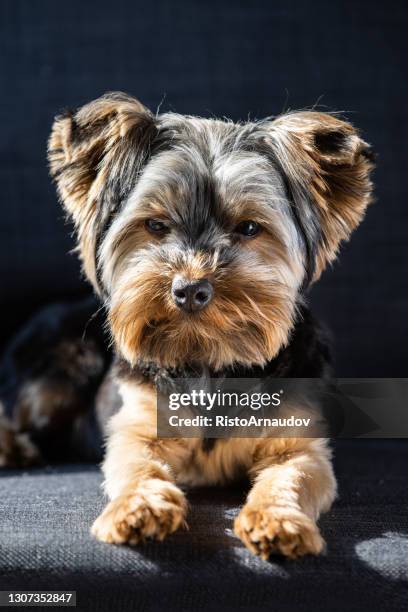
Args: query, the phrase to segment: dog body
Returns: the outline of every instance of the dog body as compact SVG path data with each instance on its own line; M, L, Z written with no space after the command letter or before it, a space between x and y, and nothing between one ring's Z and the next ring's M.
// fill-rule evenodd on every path
M249 475L254 482L245 505L235 521L235 532L251 550L266 559L272 551L279 551L292 558L307 553L319 553L324 546L316 522L321 512L329 509L336 493L336 485L330 461L330 452L326 439L294 438L273 438L267 439L243 438L219 439L210 451L206 450L201 439L157 439L156 426L156 394L154 388L127 382L121 385L123 404L121 411L110 420L107 454L103 467L105 478L105 490L111 501L93 526L92 533L104 542L137 544L147 538L161 539L185 523L187 507L185 495L179 485L223 485L243 475Z
M330 461L331 454L326 439L279 437L279 431L274 438L236 438L212 440L197 438L173 439L157 439L157 393L171 386L172 377L191 377L191 372L141 365L132 368L124 361L114 366L110 383L118 386L122 399L122 408L108 422L106 459L103 466L106 493L113 500L94 524L92 531L101 540L115 543L130 542L135 544L147 537L162 538L185 522L187 502L179 486L223 485L248 475L255 483L245 505L235 523L235 531L253 552L267 558L272 551L279 551L290 557L320 552L324 544L315 522L321 512L328 510L335 496L336 484ZM326 338L307 311L303 309L301 318L294 328L289 345L263 368L223 369L223 376L282 377L327 377L330 373L330 362ZM107 408L103 394L100 399L102 410ZM218 372L207 372L207 376L216 377ZM293 404L290 412L297 412Z
M244 473L254 481L246 503L235 522L235 532L251 550L265 558L274 550L291 557L322 551L323 541L316 524L319 514L329 508L337 491L326 438L227 439L208 445L201 439L158 439L156 428L156 394L163 380L181 370L247 376L268 371L283 377L281 368L288 356L303 363L304 358L294 350L304 316L305 291L335 257L341 241L346 240L363 216L371 195L369 147L351 126L333 116L314 112L290 113L277 118L242 124L169 114L154 117L139 101L123 94L109 94L75 112L57 118L49 142L50 167L64 206L75 223L84 271L104 303L115 352L124 365L109 376L121 393L122 407L109 421L106 458L104 462L105 489L111 500L91 530L102 541L134 544L149 537L161 539L185 523L188 503L179 485L223 484ZM308 376L321 351L303 367L291 368L290 376ZM320 367L312 376L322 376Z

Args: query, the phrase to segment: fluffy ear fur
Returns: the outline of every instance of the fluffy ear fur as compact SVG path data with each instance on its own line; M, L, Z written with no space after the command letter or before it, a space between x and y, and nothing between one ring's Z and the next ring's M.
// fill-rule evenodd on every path
M122 93L110 93L84 106L75 113L68 112L56 118L54 122L48 145L48 154L51 174L56 182L59 195L67 211L74 221L78 234L80 254L86 274L98 291L97 273L95 267L95 252L98 242L98 233L102 231L106 222L132 188L139 172L149 153L149 145L155 134L155 125L153 116L138 100Z
M317 279L328 263L336 257L341 241L347 240L352 232L362 220L367 206L371 202L372 186L369 174L373 167L371 150L369 145L361 139L352 125L339 119L332 115L311 111L290 113L277 118L269 126L269 145L273 148L287 181L294 203L309 226L315 225L315 240L317 247L315 255L313 280Z

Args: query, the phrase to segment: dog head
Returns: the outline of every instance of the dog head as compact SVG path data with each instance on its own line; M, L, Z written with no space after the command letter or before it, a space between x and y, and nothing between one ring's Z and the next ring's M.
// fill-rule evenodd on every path
M173 114L152 115L139 101L123 94L109 94L55 121L49 143L50 168L65 207L75 222L84 270L97 291L106 301L112 334L118 351L132 364L141 359L169 367L197 361L218 369L231 364L261 365L273 358L288 340L304 288L317 279L362 218L371 196L370 171L372 167L370 149L351 125L331 115L314 112L293 112L277 118L242 124Z

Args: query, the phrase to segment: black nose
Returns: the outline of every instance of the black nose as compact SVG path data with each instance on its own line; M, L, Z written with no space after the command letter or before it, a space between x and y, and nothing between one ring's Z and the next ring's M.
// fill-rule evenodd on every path
M175 304L180 308L187 312L195 312L201 310L207 306L213 297L213 288L211 284L206 278L198 281L190 281L176 276L172 284L172 293Z

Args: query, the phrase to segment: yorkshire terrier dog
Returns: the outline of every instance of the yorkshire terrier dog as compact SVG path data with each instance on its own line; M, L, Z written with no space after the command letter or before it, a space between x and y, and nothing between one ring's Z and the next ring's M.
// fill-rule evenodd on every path
M91 529L95 537L105 542L137 544L148 538L160 540L186 523L187 503L181 485L218 485L247 474L253 483L244 506L235 520L235 532L250 550L264 558L277 551L290 558L321 552L325 544L316 524L320 514L329 509L337 492L327 438L158 439L156 393L173 379L205 371L211 376L323 377L328 369L327 344L305 305L305 292L337 254L339 246L360 222L371 199L370 172L373 166L370 148L351 125L330 114L313 111L292 112L262 121L238 123L173 114L154 115L137 100L120 92L103 96L75 112L56 117L49 143L49 163L62 203L75 224L84 272L103 301L116 358L106 383L117 385L121 399L120 409L109 419L106 456L103 465L104 487L110 501Z

